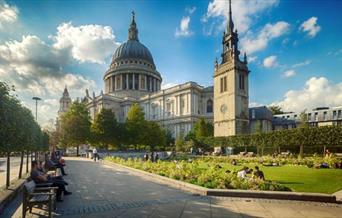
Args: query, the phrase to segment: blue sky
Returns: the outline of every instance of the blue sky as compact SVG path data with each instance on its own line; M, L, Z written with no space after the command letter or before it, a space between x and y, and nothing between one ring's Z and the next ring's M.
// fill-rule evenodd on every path
M169 0L123 1L33 1L24 0L14 1L0 1L0 79L16 86L18 95L28 107L33 107L32 96L37 95L43 98L40 108L42 115L39 121L45 123L56 116L59 98L65 85L69 87L72 97L83 97L86 88L99 92L103 87L102 77L109 64L116 47L127 39L127 31L131 18L131 11L135 10L140 41L150 49L157 67L163 78L164 85L168 86L189 81L194 81L204 86L212 85L213 65L215 57L220 57L222 35L229 2L220 0L202 1L181 0L173 1ZM250 105L278 104L286 110L296 111L319 106L333 106L342 105L342 13L342 1L334 0L321 1L315 0L292 1L288 0L232 0L233 19L240 36L240 52L246 51L249 58L250 78Z

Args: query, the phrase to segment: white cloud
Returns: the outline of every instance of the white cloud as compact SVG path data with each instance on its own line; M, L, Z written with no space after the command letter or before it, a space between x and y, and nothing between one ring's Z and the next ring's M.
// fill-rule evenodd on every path
M189 26L191 18L189 17L191 16L186 16L182 18L180 22L180 25L177 29L176 27L175 36L178 37L188 37L192 35L193 33L193 32L189 30Z
M247 31L250 27L253 21L259 14L267 9L277 5L280 0L252 0L244 1L240 0L232 1L232 11L234 23L239 32L243 33ZM229 3L228 1L214 0L209 3L206 15L203 15L202 22L207 22L211 18L223 17L226 22L220 23L219 28L222 31L224 28L228 17Z
M299 29L304 32L307 32L308 36L312 38L316 36L321 29L321 28L317 23L318 18L316 17L312 17L302 23Z
M51 36L55 41L53 46L57 49L70 49L73 58L81 62L104 63L105 59L112 54L113 51L118 47L119 43L115 41L115 36L114 36L112 28L108 26L94 25L73 26L72 23L61 23L57 28L57 32L56 36Z
M278 65L277 58L277 56L271 55L273 56L266 57L263 62L263 66L266 68L272 68Z
M298 63L297 63L291 66L294 68L305 66L310 64L311 62L311 60L305 60L305 61Z
M187 7L185 10L187 13L192 14L196 11L196 7L194 6L192 7Z
M250 102L249 105L249 107L259 107L265 105L257 102Z
M256 61L257 60L257 56L248 56L247 60L248 58L248 63L251 63Z
M0 1L0 29L3 29L5 26L10 24L16 22L16 21L18 17L19 9L18 11L17 7L8 5L5 1Z
M296 71L292 70L288 70L284 72L283 75L284 77L288 78L292 77L296 75Z
M274 24L267 23L259 32L257 37L255 39L255 34L252 34L252 32L248 32L245 37L242 38L241 41L242 50L249 54L264 50L268 45L269 41L275 38L277 38L289 32L290 28L290 24L286 22L282 21L280 21Z
M305 109L310 109L321 106L330 106L328 107L338 106L342 105L342 83L335 84L330 81L324 77L312 77L307 81L302 89L298 90L291 90L286 93L283 100L278 102L274 102L273 105L279 105L285 111L295 111L299 112Z
M69 50L57 49L47 44L36 36L32 35L22 37L21 41L8 41L0 45L0 72L1 80L15 86L18 94L24 102L24 104L34 108L32 100L32 96L38 96L44 99L59 99L63 91L65 85L67 85L70 91L73 96L83 96L86 88L92 89L96 88L95 81L89 79L79 74L74 74L70 72L65 72L64 69L71 58ZM43 100L40 105L42 111L39 116L38 121L42 124L46 123L57 115L58 107L54 107L47 103Z

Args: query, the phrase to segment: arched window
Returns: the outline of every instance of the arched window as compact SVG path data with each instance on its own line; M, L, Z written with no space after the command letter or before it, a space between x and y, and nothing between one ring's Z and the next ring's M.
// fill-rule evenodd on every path
M207 106L206 111L208 113L213 113L213 102L210 98L207 102Z

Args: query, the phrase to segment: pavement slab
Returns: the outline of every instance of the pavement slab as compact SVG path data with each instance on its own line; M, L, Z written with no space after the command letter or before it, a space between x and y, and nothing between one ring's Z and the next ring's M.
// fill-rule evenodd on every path
M218 197L200 196L148 180L133 174L128 169L110 166L82 158L66 158L66 169L68 174L64 179L69 183L68 190L74 193L70 196L65 196L63 202L57 204L57 209L54 213L55 217L70 218L93 218L97 217L104 218L111 218L115 217L120 218L128 217L147 218L184 218L188 217L209 218L275 217L297 218L306 217L342 217L342 205L338 204L262 199L255 199L224 197ZM10 217L21 217L21 194L5 209L5 213L0 216L5 218ZM47 215L46 211L34 208L32 215L27 211L27 217L32 218L43 217Z

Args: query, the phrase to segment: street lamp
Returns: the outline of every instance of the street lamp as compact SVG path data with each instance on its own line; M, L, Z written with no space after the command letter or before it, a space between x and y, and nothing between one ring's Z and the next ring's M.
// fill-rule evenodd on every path
M34 97L31 99L35 100L36 104L36 122L37 120L37 111L38 101L42 99L38 97Z

